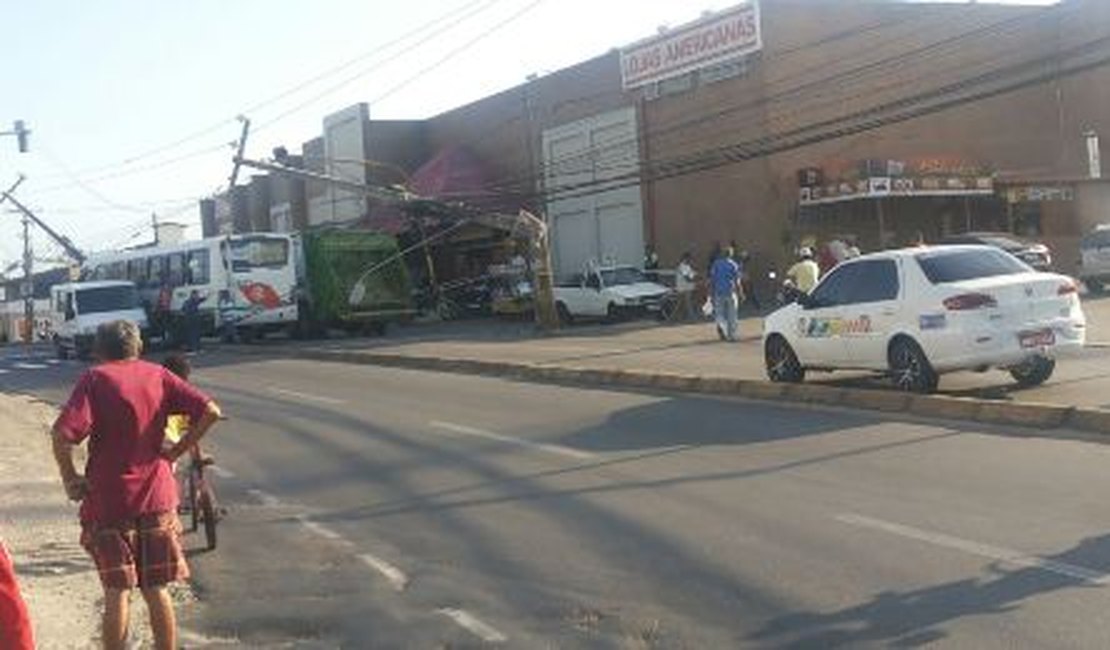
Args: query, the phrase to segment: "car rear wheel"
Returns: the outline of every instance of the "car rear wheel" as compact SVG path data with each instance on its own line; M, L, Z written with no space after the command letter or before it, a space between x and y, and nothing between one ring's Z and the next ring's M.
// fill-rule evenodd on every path
M889 351L889 364L891 376L896 388L903 391L926 394L934 392L937 387L939 379L924 353L916 342L907 338L899 338L892 342Z
M782 336L776 335L768 339L765 348L765 365L768 378L773 382L796 383L803 382L805 375L805 370L801 365L794 351L787 341Z
M1021 364L1010 369L1010 373L1020 387L1032 387L1042 384L1052 376L1056 363L1054 359L1035 355Z

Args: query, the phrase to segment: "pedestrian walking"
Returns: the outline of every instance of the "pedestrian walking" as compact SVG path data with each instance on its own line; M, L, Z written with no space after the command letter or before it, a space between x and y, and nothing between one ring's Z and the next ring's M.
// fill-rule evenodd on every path
M734 260L734 250L729 246L717 259L711 268L710 281L715 320L719 337L723 340L733 341L737 340L739 302L743 290L740 282L741 274L741 266Z
M32 625L26 604L22 598L14 570L14 565L10 556L2 541L0 541L0 647L4 650L35 650L32 632Z
M220 408L205 394L160 366L139 359L143 344L138 326L131 321L113 321L98 326L93 351L100 363L82 374L52 428L53 451L68 498L80 502L81 544L94 560L104 592L102 635L104 648L122 650L127 644L130 594L139 589L147 607L156 649L167 650L177 647L175 614L167 585L187 578L189 574L181 543L181 524L177 517L178 493L170 465L200 440L220 416ZM174 446L163 450L164 434L169 413L187 414L192 425L187 435ZM74 459L74 448L89 440L85 474L78 473Z
M692 254L688 251L683 253L679 263L676 268L675 287L678 299L678 312L684 321L691 321L695 319L694 304L694 296L695 284L697 275L692 266Z
M183 304L182 309L186 338L186 349L192 351L199 351L200 347L201 329L200 306L206 299L201 297L197 290L193 290Z

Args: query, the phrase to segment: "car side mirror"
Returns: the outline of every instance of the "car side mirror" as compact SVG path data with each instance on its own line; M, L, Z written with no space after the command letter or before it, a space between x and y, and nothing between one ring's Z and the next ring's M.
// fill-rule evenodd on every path
M808 310L819 306L818 302L808 293L801 291L797 291L794 297L794 301L804 309Z

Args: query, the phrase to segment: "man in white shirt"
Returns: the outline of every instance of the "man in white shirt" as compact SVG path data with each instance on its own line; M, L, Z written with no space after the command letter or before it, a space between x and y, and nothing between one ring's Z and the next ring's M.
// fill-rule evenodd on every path
M692 256L690 252L684 252L676 269L675 286L679 302L679 313L683 315L683 319L687 321L695 320L693 294L695 286L696 274L691 264Z

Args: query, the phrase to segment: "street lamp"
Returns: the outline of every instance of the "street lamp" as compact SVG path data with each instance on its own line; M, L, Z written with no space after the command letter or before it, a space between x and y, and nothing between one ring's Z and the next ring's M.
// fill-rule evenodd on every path
M29 148L28 142L31 131L27 129L23 120L15 120L13 124L13 129L9 131L0 132L0 135L15 135L17 138L19 152L24 153L28 152Z

